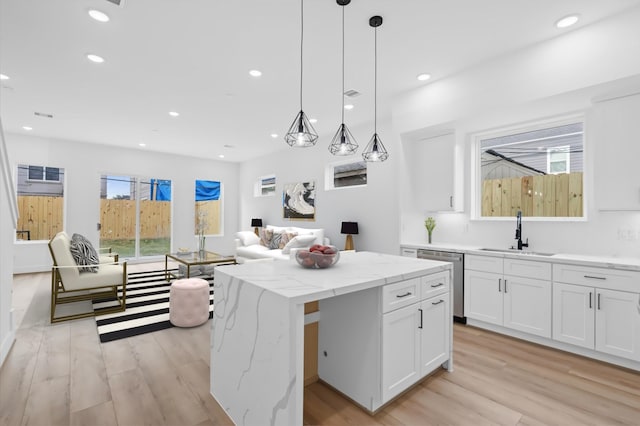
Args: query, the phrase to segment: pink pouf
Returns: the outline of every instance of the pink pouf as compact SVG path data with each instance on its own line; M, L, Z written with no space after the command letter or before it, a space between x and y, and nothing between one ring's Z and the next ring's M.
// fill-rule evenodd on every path
M169 306L170 321L174 326L183 327L191 327L203 324L209 319L210 295L210 289L207 281L200 278L188 278L174 281L171 285L170 292L170 308Z

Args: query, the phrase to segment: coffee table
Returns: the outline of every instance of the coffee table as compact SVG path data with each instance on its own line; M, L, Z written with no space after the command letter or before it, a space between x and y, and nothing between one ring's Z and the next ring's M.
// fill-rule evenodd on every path
M190 278L191 267L196 265L235 264L237 263L235 257L231 256L226 256L213 252L208 251L202 252L195 251L183 253L179 252L175 253L169 253L165 254L165 278L168 282L171 277L178 279L179 278ZM186 266L186 275L173 273L168 268L168 260L170 259Z

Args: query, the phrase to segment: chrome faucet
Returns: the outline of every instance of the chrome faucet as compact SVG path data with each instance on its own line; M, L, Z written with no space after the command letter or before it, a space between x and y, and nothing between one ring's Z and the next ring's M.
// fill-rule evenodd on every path
M522 226L521 219L522 215L521 211L518 211L516 216L517 222L515 237L518 243L517 244L517 249L522 251L523 247L529 247L528 241L528 237L525 243L522 242Z

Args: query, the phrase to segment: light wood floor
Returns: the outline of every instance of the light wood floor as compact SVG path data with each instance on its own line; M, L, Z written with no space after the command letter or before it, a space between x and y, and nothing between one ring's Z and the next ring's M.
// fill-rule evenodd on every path
M22 321L13 347L0 372L0 425L197 425L230 424L230 420L209 394L209 324L190 329L175 328L103 344L99 343L93 318L52 325L48 323L49 274L28 274L14 277L15 309ZM359 425L418 425L441 424L464 425L537 425L544 424L579 425L640 424L640 373L631 371L469 327L456 325L454 329L454 373L438 371L373 417L321 383L312 384L305 389L304 424ZM156 269L157 265L131 265L129 270Z

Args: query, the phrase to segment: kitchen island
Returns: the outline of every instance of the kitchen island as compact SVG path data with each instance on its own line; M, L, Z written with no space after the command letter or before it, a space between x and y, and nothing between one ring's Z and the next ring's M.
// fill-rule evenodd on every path
M319 377L372 412L441 365L452 370L451 291L451 264L368 252L342 253L340 262L330 269L303 269L293 261L258 262L216 268L214 289L215 299L211 339L210 392L236 424L264 424L301 425L303 420L303 375L304 303L320 300L319 325Z

